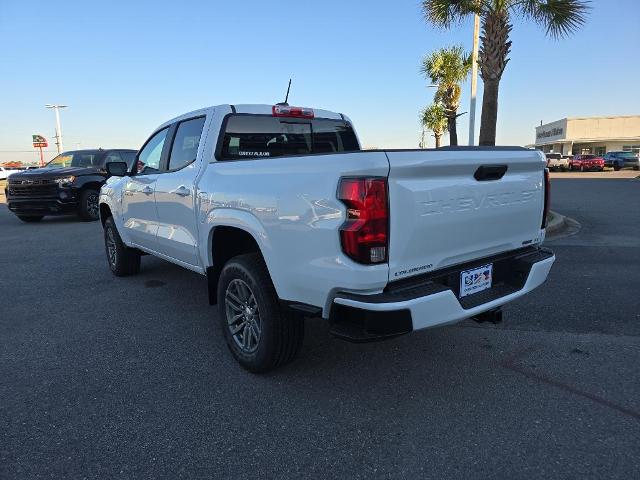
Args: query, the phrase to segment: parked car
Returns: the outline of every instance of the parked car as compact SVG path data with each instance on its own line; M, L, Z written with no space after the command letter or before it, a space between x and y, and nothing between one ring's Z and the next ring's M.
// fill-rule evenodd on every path
M8 208L22 220L26 222L37 222L47 215L70 214L78 214L82 219L90 221L99 219L98 204L99 191L108 175L104 167L106 162L123 161L132 167L135 157L136 150L118 149L98 150L81 150L65 152L57 156L42 168L22 171L11 175L5 188Z
M0 180L6 180L10 175L15 173L20 172L20 170L16 168L6 167L0 166Z
M569 164L568 158L563 156L559 153L547 153L545 154L547 161L547 167L551 170L559 170L564 171L568 170Z
M569 161L569 169L572 171L576 170L585 171L603 171L605 163L603 158L592 154L584 154L580 155L576 155L571 159Z
M519 147L449 147L432 150L362 151L350 119L341 113L282 105L221 105L188 113L160 125L138 152L134 169L122 162L106 163L111 176L100 191L100 208L108 266L116 277L138 273L143 253L149 253L206 276L210 302L217 305L222 332L233 355L242 366L254 372L266 371L292 360L301 347L304 331L303 316L319 316L329 321L333 335L352 341L371 341L471 318L496 322L502 319L501 306L526 294L544 282L556 257L543 246L548 205L549 178L543 153Z
M610 167L617 171L623 168L628 167L638 170L640 169L640 160L638 155L628 151L612 151L606 153L603 158L604 158L605 166Z

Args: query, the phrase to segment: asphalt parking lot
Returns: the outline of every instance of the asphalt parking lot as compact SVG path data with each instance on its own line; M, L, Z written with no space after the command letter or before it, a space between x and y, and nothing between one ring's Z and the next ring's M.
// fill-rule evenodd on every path
M455 326L424 331L382 343L350 344L331 338L323 321L308 320L304 349L297 362L269 375L256 376L243 371L228 353L207 296L203 277L151 257L144 257L140 276L114 279L105 264L100 223L82 223L72 218L49 218L38 224L23 224L0 204L0 478L493 478L525 479L538 478L637 478L640 467L640 179L553 179L552 208L577 220L583 226L577 234L547 242L558 257L549 279L540 289L506 308L504 323L497 327L466 321Z

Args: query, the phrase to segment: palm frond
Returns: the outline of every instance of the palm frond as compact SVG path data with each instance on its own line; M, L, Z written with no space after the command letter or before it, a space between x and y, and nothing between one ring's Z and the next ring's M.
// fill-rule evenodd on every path
M578 0L521 0L513 3L512 8L518 8L525 15L546 28L547 34L555 38L566 36L579 28L585 23L587 14L590 9L590 1Z
M439 103L434 103L422 110L420 114L420 122L424 127L438 135L441 135L447 131L447 119L444 113L444 107Z
M422 2L422 9L423 15L428 22L438 27L444 28L448 28L460 22L466 16L473 13L479 13L485 0L426 0Z
M423 74L435 84L440 85L447 85L456 84L466 80L470 72L472 65L472 61L471 54L467 53L461 45L435 50L424 58L420 69Z

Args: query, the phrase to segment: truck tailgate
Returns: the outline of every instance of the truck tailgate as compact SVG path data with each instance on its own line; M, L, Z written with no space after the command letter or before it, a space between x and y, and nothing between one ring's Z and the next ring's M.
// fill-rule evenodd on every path
M544 235L541 226L544 203L544 176L545 160L539 152L523 149L506 149L446 150L386 151L390 165L389 178L390 228L389 263L389 280L393 281L541 242Z

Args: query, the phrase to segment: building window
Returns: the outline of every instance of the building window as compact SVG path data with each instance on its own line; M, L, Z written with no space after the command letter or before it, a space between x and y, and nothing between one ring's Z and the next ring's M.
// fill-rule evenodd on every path
M601 156L605 154L606 152L606 147L602 146L600 147L595 147L595 153L596 155Z
M632 152L636 154L640 154L640 145L626 145L628 146L623 146L622 150L624 151L628 151Z

